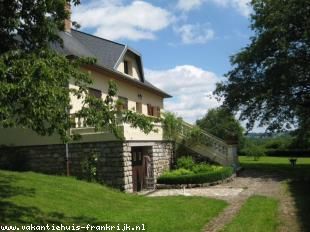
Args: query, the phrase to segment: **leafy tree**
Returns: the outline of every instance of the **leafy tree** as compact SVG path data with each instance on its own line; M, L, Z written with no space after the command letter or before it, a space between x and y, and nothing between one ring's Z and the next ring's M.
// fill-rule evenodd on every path
M69 18L69 14L65 7L69 0L2 0L0 4L0 117L0 127L25 127L31 129L40 135L49 135L57 133L64 142L76 137L67 133L72 124L70 117L70 94L79 97L85 96L83 109L77 115L85 118L89 125L95 125L96 129L102 129L107 127L119 137L120 135L117 131L117 123L122 122L130 122L134 127L138 127L147 133L153 129L152 121L143 116L138 115L130 111L118 112L113 109L113 98L116 94L117 89L115 85L110 84L109 93L105 101L99 101L87 95L86 88L91 82L88 74L79 70L82 65L95 63L95 58L78 58L70 59L50 49L51 42L63 44L57 32L64 30L64 20ZM78 89L69 89L69 84L72 80ZM92 107L86 107L95 104L98 111L94 111ZM72 0L73 5L79 4L79 0Z
M238 140L240 144L243 140L244 139L243 130L242 126L241 126L239 121L235 119L235 117L227 110L223 108L219 107L219 108L210 109L206 115L201 119L197 120L196 123L199 127L216 136L224 140Z
M169 112L165 112L163 115L163 128L164 138L169 140L173 140L176 141L178 137L182 126L182 122L183 122L182 118L178 117L173 113Z
M252 0L251 5L253 6L254 12L251 17L251 27L255 34L251 39L251 43L231 58L233 69L226 74L228 80L218 84L215 93L220 97L224 99L224 105L233 111L241 113L240 118L243 120L248 120L247 128L251 130L257 120L260 126L268 126L267 131L280 131L290 129L294 126L298 128L299 140L306 141L310 133L310 34L310 1L306 0Z
M258 161L260 158L261 157L266 155L266 149L262 146L257 145L253 143L250 141L246 141L246 142L243 148L241 149L240 154L251 157L256 161Z

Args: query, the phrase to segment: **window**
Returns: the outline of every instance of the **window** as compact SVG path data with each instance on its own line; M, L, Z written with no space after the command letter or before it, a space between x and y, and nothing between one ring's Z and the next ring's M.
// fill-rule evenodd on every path
M132 77L132 63L130 61L126 60L124 60L124 73L128 75L131 75Z
M136 102L136 112L141 113L142 113L142 103L140 102Z
M88 88L88 91L89 95L99 99L101 99L102 95L102 92L99 90L92 88Z
M129 66L128 61L124 60L124 73L129 74Z
M153 116L153 109L151 105L149 104L147 104L147 109L148 115Z
M120 97L119 95L118 99L118 103L117 107L119 111L126 110L128 110L128 99L124 97Z
M152 106L151 104L147 104L148 114L148 115L156 117L160 117L160 107Z

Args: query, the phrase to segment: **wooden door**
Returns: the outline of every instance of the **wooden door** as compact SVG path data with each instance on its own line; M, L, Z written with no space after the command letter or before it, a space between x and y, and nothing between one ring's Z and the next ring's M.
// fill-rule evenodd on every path
M136 192L141 191L144 185L144 178L145 172L144 174L143 159L143 148L135 147L137 148L132 148L132 169L133 187L133 191Z

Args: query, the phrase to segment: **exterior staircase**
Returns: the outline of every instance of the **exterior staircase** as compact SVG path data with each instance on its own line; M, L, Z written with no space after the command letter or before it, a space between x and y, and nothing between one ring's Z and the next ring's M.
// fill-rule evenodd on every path
M201 130L202 139L202 143L192 144L194 145L189 145L183 144L191 150L200 155L207 158L211 161L218 164L225 166L231 166L235 168L236 171L239 167L239 162L237 152L237 144L229 144L223 140L203 130ZM178 136L177 143L182 143L186 137L188 133L192 130L194 126L190 124L183 121L180 132Z

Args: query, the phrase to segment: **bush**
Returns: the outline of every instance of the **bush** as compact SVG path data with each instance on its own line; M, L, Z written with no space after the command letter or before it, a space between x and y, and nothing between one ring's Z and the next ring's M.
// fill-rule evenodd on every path
M308 148L307 150L301 149L295 149L291 150L287 149L269 149L271 150L267 150L266 153L267 156L282 157L310 157L310 151Z
M171 177L186 175L190 174L194 174L193 171L182 168L178 169L172 171L168 171L163 174L165 176L173 176Z
M217 171L223 168L224 167L214 165L200 164L196 164L196 165L192 167L192 171L195 173L201 173L212 172Z
M84 157L81 162L81 170L82 172L80 178L90 182L97 181L97 166L99 154L96 152L92 152L90 153L86 153Z
M222 167L217 170L212 172L192 173L181 175L173 175L166 173L158 178L157 182L160 184L200 184L213 182L217 181L222 180L229 177L233 174L233 169L230 167Z
M181 169L179 168L181 168L189 170L193 170L192 169L195 164L195 163L192 157L188 156L182 156L184 157L180 157L177 161L177 168Z

